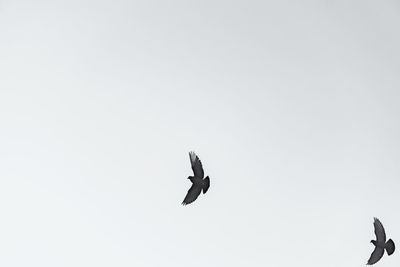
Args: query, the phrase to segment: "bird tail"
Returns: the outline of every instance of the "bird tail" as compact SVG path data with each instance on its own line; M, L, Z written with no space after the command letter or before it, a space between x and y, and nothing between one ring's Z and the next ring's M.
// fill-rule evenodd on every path
M210 181L208 175L204 180L204 185L202 191L203 189L203 194L205 194L208 190L210 185Z
M395 249L395 245L393 241L391 240L393 239L389 239L386 243L385 248L388 255L390 255L394 253Z

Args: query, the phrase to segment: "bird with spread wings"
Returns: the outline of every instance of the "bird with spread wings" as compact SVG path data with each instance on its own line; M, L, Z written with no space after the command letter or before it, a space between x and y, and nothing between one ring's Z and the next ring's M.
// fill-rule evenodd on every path
M182 205L186 205L191 203L195 201L203 190L203 195L207 192L210 185L210 180L208 176L204 178L204 172L202 164L198 156L193 152L189 152L189 156L194 176L190 176L186 179L189 179L192 183L192 185L188 191L182 203Z
M391 238L386 243L386 235L385 230L382 224L379 219L375 218L374 219L374 229L376 237L376 240L371 240L370 242L374 244L375 248L370 257L368 261L367 265L372 265L376 263L381 259L384 254L385 249L388 255L392 255L393 254L395 250L395 245Z

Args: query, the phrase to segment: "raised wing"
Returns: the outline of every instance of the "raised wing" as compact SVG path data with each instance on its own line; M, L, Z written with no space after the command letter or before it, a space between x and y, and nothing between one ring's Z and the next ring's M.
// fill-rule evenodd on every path
M197 155L193 152L189 152L190 159L193 172L194 172L195 177L203 179L204 177L204 172L201 161L200 160Z
M376 246L369 259L367 265L371 265L374 264L380 260L384 253L384 249L377 246Z
M190 189L189 189L185 198L182 203L182 205L186 205L191 203L196 200L199 195L200 195L201 191L201 186L197 186L193 184L192 185Z
M379 220L380 219L374 218L374 226L376 238L378 243L385 243L386 241L386 236L384 228L382 224Z

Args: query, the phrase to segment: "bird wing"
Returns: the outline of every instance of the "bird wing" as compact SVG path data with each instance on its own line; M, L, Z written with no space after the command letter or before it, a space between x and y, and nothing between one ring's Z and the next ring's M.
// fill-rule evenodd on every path
M184 201L183 199L182 205L186 205L191 203L196 200L199 195L200 195L201 191L201 186L197 186L193 184L192 184L191 188L188 190L187 195L186 194Z
M380 219L374 218L374 226L376 238L378 243L385 243L386 241L386 236L384 228L382 224L379 220Z
M189 152L190 159L193 172L194 172L195 177L197 177L203 179L204 177L204 172L201 161L200 160L197 155L193 152Z
M382 257L384 253L384 249L377 246L375 246L375 248L370 257L368 261L367 265L371 265L374 264L379 261L381 257Z

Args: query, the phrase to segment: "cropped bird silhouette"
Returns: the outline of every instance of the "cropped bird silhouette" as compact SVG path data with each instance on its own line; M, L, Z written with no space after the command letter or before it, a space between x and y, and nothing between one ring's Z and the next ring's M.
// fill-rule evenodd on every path
M197 155L193 152L189 152L189 155L192 169L194 173L194 176L190 176L186 179L190 179L192 183L192 185L188 191L186 196L182 203L182 205L186 205L191 203L197 199L201 192L202 190L204 195L207 191L210 185L210 180L208 176L204 179L204 172L201 161L200 160Z
M374 218L374 227L376 238L376 240L371 240L370 242L374 244L375 248L370 257L368 261L367 265L371 265L374 264L380 260L384 254L385 248L388 255L389 255L393 254L395 250L395 245L391 238L386 243L386 237L385 230L381 222L376 218Z

